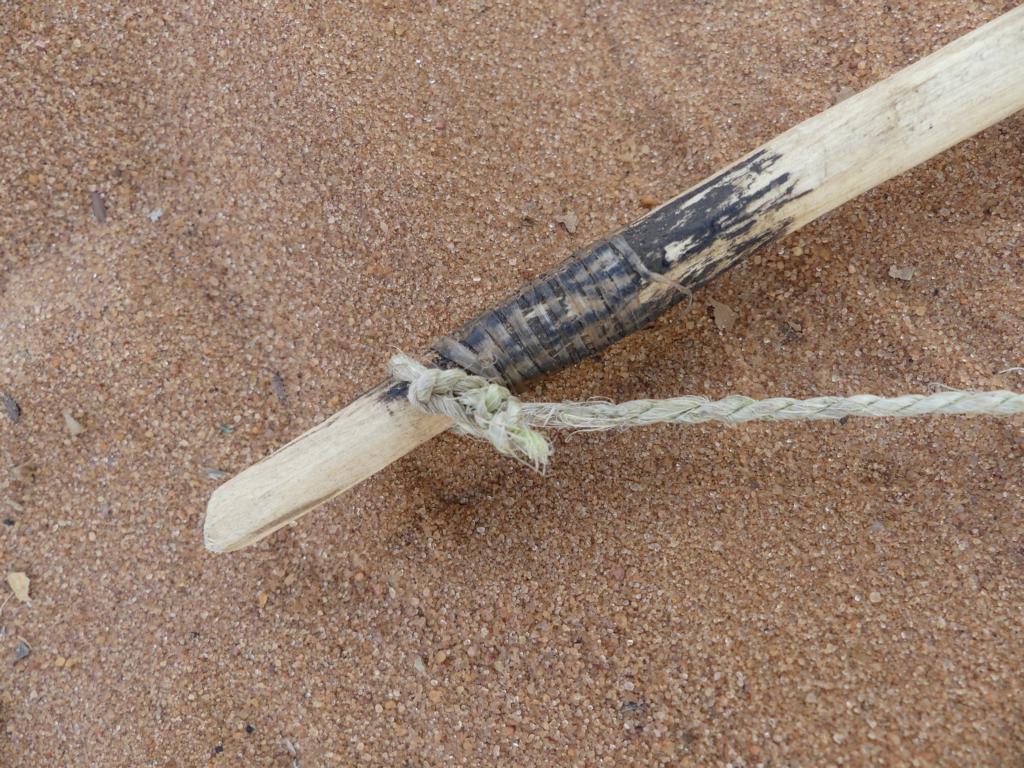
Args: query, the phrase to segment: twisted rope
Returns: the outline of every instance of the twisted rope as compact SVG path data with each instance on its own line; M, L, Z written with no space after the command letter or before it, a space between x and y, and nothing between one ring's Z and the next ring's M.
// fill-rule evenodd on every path
M638 400L616 403L601 401L549 403L522 402L503 386L459 369L440 369L425 366L404 354L392 357L389 366L392 377L408 383L408 400L426 412L448 416L455 424L455 432L491 442L498 451L539 468L545 467L552 450L545 437L533 427L550 427L586 431L615 429L656 424L694 424L713 420L733 424L751 421L797 421L869 417L903 418L930 415L980 415L1007 416L1024 413L1024 394L1008 391L942 391L931 394L911 394L892 397L857 395L846 397L829 396L800 399L779 397L760 400L734 394L715 401L699 396L684 396L659 400Z

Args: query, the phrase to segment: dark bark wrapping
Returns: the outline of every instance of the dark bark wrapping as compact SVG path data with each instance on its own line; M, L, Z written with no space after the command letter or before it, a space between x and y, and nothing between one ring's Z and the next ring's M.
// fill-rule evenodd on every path
M740 261L751 252L787 232L792 219L786 216L785 206L802 195L788 173L772 171L779 158L763 150L748 157L617 233L575 253L551 272L537 277L507 302L468 323L451 336L441 339L433 348L445 361L519 389L529 380L580 361L645 326L695 290Z

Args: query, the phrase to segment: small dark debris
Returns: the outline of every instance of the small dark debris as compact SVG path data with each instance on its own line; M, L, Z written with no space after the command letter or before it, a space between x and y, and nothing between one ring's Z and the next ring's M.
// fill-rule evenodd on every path
M680 739L685 745L689 746L694 744L700 740L700 732L695 728L691 728L683 731L680 735Z
M275 371L272 377L272 388L275 395L279 401L283 404L287 403L287 393L284 380L280 373Z
M642 701L626 701L621 707L621 711L624 713L632 713L642 711L646 709L646 704Z
M4 392L1 399L6 413L11 422L18 423L20 420L22 413L20 406L9 393Z
M20 641L17 645L14 652L15 663L26 658L31 654L31 650L27 643Z
M9 518L4 518L3 522L3 526L4 525L8 527L12 527L15 525L15 521L13 518L7 517Z
M850 418L848 415L842 417L838 420L839 424L844 426L849 422Z
M255 730L254 726L250 724L246 724L245 726L245 730L247 734L252 734Z
M16 466L12 470L12 474L15 480L23 483L30 484L35 482L38 469L38 465L32 460L30 460Z
M93 215L97 222L101 223L105 223L107 219L107 212L105 204L101 194L96 191L90 191L90 198Z
M835 103L837 104L855 95L856 91L852 88L848 86L843 86L839 88L835 97Z
M200 637L200 633L194 630L189 632L189 639L194 640L198 640Z
M789 344L802 340L802 336L801 332L787 321L782 321L780 325L782 336L782 344Z
M214 748L214 752L215 754L219 754L223 752L224 748L221 744L217 744Z

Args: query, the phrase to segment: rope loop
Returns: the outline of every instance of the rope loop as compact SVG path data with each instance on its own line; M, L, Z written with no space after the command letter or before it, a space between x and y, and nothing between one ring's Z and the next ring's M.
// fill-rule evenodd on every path
M395 355L389 363L391 376L408 383L408 399L413 405L427 412L446 416L455 422L455 432L490 442L500 453L510 456L539 470L545 469L551 452L550 445L541 433L533 430L523 410L521 401L505 387L459 369L441 369L424 366L406 355Z

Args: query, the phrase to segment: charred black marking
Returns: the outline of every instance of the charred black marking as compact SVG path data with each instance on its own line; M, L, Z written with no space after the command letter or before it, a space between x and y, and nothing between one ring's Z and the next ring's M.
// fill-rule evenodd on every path
M690 246L674 261L683 261L704 251L719 239L734 241L747 232L774 210L798 198L794 192L796 183L788 173L782 173L764 183L762 178L769 173L779 158L762 150L734 166L722 172L684 196L653 212L627 228L623 234L640 254L659 252L664 256L664 246L671 243L690 241ZM670 266L663 257L656 268L660 273ZM762 181L760 188L751 191L757 181Z
M403 381L393 383L385 389L379 396L379 401L386 404L392 402L406 399L408 395L408 383Z
M738 263L750 253L788 232L793 220L783 215L786 206L808 192L797 193L798 180L775 168L781 157L762 149L702 183L683 196L641 218L617 235L625 242L619 248L607 238L576 253L550 273L539 276L505 304L467 324L453 337L480 357L493 358L495 368L510 387L518 388L530 378L568 366L647 326L688 294ZM678 278L680 290L646 291L653 273L660 275L670 271ZM628 259L620 248L631 248L637 255Z
M788 218L781 221L773 227L749 238L738 240L730 247L725 258L708 264L688 276L685 281L687 287L696 290L738 264L748 255L772 242L780 237L788 231L792 220Z

